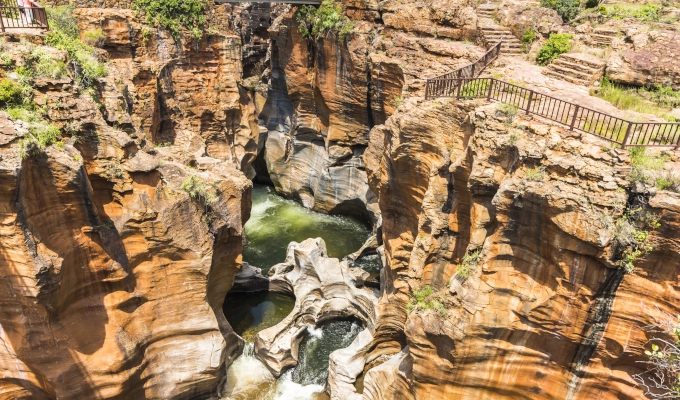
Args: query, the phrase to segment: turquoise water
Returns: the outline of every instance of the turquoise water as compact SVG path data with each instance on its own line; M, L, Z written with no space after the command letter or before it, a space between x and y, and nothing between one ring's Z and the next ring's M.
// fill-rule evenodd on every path
M365 225L354 219L342 216L332 216L311 211L291 200L287 200L276 194L274 190L267 186L255 185L253 191L253 203L251 213L251 217L245 226L246 238L246 245L243 252L243 260L256 267L262 268L265 275L272 266L285 260L287 246L292 241L301 242L306 239L320 237L325 241L329 257L342 258L358 250L370 235L370 231Z

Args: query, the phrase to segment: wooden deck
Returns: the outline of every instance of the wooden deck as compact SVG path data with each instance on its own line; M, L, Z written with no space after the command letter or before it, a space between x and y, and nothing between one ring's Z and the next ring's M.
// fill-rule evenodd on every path
M238 0L215 0L215 4L226 3L271 3L294 4L304 4L315 5L319 5L323 2L320 0L288 0L276 1L256 0L252 1Z

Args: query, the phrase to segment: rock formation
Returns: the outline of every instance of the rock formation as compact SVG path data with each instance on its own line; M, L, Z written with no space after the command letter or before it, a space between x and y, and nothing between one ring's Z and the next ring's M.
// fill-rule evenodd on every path
M325 243L321 238L305 240L301 243L292 242L288 248L286 261L273 267L273 273L270 279L270 290L295 296L296 302L293 311L277 325L259 332L255 341L255 352L275 376L279 376L286 367L294 366L297 362L299 345L308 327L315 328L329 320L355 317L363 322L367 333L362 334L356 342L369 343L375 322L375 304L378 300L370 288L356 288L356 277L352 274L345 261L341 262L334 258L327 258ZM360 374L363 368L361 363L361 368L353 370L354 374L351 379Z
M379 196L386 256L384 292L379 303L374 348L368 360L391 357L390 361L367 370L364 398L422 399L499 397L554 398L630 398L643 396L631 376L645 367L638 364L648 335L644 327L654 321L647 309L657 306L664 311L678 299L676 291L667 289L677 277L679 238L669 230L676 226L679 196L665 192L651 197L648 207L660 214L664 228L655 233L655 251L639 266L640 273L627 275L612 262L611 234L607 229L607 217L621 215L626 199L628 160L625 151L608 149L590 138L522 117L516 122L493 105L480 107L473 104L453 106L445 101L409 101L385 125L374 128L365 158L371 187ZM443 315L432 310L405 311L413 291L429 284L447 310ZM478 251L479 259L468 279L457 272L464 256Z

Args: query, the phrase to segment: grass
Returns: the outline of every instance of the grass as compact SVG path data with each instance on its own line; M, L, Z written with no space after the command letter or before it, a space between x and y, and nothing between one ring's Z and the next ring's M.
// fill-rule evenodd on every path
M190 198L194 200L198 200L205 205L209 204L215 200L215 197L210 193L209 189L209 185L199 178L194 175L191 175L182 182L180 189L184 191L189 194Z
M448 312L444 304L444 299L442 295L434 293L433 289L428 285L418 289L414 290L411 298L406 307L407 314L418 311L425 311L431 309L435 310L443 319L447 316Z
M655 115L668 121L673 122L677 121L674 117L670 115L670 109L674 106L680 105L680 91L675 91L671 88L662 86L658 86L654 88L634 88L616 84L611 82L608 77L604 77L601 82L599 90L594 90L590 93L609 102L619 109L635 111L636 112Z
M680 194L680 175L671 171L669 171L656 178L656 185L657 189L662 190L666 190L675 192Z
M456 271L457 275L466 280L471 275L478 263L481 253L481 248L467 253L462 257L461 264L457 265Z
M545 168L541 166L536 166L538 167L531 168L526 170L525 175L525 179L529 181L538 182L540 182L544 180L547 175Z
M58 147L63 147L63 143L61 140L61 132L59 128L52 124L42 121L31 124L28 135L20 141L19 153L22 159L30 156L40 155L47 147L54 144Z
M65 6L47 10L50 17L51 31L47 33L45 40L45 44L68 52L69 56L74 67L75 80L84 88L93 87L96 79L107 76L107 70L105 64L99 61L95 53L94 47L85 43L80 40L77 25L72 15L73 8L69 6ZM51 18L55 18L54 22Z
M515 119L520 109L515 105L508 103L501 103L497 106L497 110L501 113L506 117L506 123L511 124Z
M630 151L632 170L630 177L632 182L639 182L648 184L654 182L656 173L661 171L667 159L662 156L654 156L647 154L645 147L639 146L641 147L633 147Z

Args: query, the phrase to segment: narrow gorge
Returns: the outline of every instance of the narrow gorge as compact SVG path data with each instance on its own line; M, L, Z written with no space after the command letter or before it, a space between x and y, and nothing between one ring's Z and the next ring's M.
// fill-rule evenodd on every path
M50 0L43 4L3 2L0 12L0 233L0 399L430 400L443 399L634 399L679 397L680 311L680 7L672 2L626 3L535 0L337 0L284 3L188 0Z

